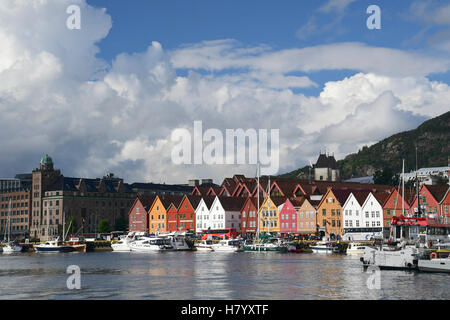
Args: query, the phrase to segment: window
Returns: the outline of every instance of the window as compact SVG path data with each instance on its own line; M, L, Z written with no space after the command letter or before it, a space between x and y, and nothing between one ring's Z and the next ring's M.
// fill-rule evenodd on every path
M323 216L326 216L326 209L323 209L322 212Z

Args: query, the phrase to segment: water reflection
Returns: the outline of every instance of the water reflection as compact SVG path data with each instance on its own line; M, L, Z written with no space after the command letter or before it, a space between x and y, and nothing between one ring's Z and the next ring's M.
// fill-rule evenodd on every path
M97 253L55 254L25 254L0 256L0 299L289 299L450 299L450 277L446 274L432 274L396 271L381 271L381 290L371 290L367 288L366 282L370 274L364 272L358 257L338 255L259 253L175 252L148 254L101 252ZM66 286L67 275L66 268L70 265L79 265L82 273L81 290L69 290Z

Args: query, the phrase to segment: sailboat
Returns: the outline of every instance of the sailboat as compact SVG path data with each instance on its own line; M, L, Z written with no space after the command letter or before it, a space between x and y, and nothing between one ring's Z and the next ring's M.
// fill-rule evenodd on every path
M43 244L33 245L33 249L34 248L36 252L44 253L48 253L61 252L66 250L69 251L74 251L69 248L63 245L63 243L59 240L59 236L57 238L52 240L48 240L44 243ZM49 236L49 215L47 215L47 236Z
M8 215L8 219L7 234L8 241L7 245L3 247L3 253L15 253L20 252L22 251L22 247L14 242L10 240L11 222L10 218L11 206L11 200L10 198L9 204Z
M255 241L251 242L246 242L243 247L243 250L247 252L265 252L269 251L282 252L288 252L288 248L279 238L271 237L260 237L260 210L259 191L260 183L259 179L260 175L260 166L258 162L257 169L257 228L256 237ZM270 179L269 177L268 190L268 195L270 192Z

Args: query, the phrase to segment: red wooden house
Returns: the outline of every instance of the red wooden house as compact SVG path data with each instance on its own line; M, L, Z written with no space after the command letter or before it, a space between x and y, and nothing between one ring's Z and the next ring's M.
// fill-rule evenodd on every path
M298 227L297 229L298 219L298 215L296 210L292 202L287 198L286 199L279 213L279 217L280 231L281 234L289 234L298 233Z
M152 205L155 200L156 196L150 196L146 197L142 196L138 196L135 200L132 206L129 211L128 215L129 219L129 232L148 232L149 226L148 216L147 212Z
M248 197L244 203L241 210L241 233L245 235L248 234L255 234L257 230L258 210L257 201L257 197ZM263 202L264 198L260 197L259 202L259 207L261 207Z
M429 185L423 184L419 191L420 201L422 213L432 214L436 214L442 216L441 208L440 204L444 198L448 190L448 185ZM415 197L413 202L411 206L411 211L412 213L416 212L417 208L417 197Z
M450 187L449 187L443 198L440 203L441 211L443 214L444 219L444 223L450 223Z
M402 213L402 201L405 212L402 214L404 215L410 213L412 203L414 199L415 193L410 189L405 189L404 192L405 199L402 198L402 189L393 188L392 191L383 205L383 228L389 228L391 224L392 217L396 216L400 216Z

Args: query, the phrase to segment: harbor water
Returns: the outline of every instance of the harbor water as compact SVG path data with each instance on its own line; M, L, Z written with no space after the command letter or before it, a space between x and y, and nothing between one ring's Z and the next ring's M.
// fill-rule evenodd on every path
M266 300L277 299L334 299L450 299L450 275L400 271L380 271L380 287L372 289L367 284L372 273L365 272L358 256L315 254L244 253L231 253L195 252L158 252L145 254L110 252L41 254L37 253L0 254L0 299L261 299ZM78 266L81 271L81 288L69 290L67 286L68 273L67 268L72 265Z

